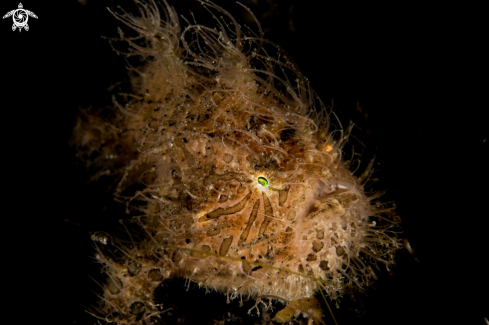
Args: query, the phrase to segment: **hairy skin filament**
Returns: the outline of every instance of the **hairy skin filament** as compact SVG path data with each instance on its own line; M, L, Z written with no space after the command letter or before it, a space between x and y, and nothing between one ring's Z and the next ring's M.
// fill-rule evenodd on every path
M310 317L310 322L323 323L321 306L314 296L318 291L334 301L349 287L363 288L376 279L373 269L378 261L391 266L394 254L402 245L396 238L399 220L390 206L380 206L372 201L379 195L366 193L365 187L372 173L373 161L360 176L354 176L349 164L342 160L342 150L353 127L334 129L329 118L333 114L316 95L298 68L282 49L265 39L258 21L258 35L246 27L242 27L227 11L210 2L201 2L216 21L216 28L211 28L198 24L195 19L182 29L177 13L165 0L160 8L151 1L136 1L140 11L139 17L124 12L112 14L136 33L131 38L119 30L120 38L110 40L111 44L121 41L129 45L126 53L116 50L118 54L141 57L144 63L130 70L132 92L113 102L111 112L102 114L94 108L80 113L73 135L79 156L93 172L94 178L111 177L117 180L116 199L124 204L142 229L129 241L111 239L102 234L93 235L92 240L101 245L97 256L107 276L103 297L104 304L94 315L103 320L120 324L155 324L163 308L154 301L153 292L166 278L183 277L205 288L224 292L229 298L244 297L277 299L288 304L274 319L283 323L300 313ZM106 254L108 246L117 248L118 254Z

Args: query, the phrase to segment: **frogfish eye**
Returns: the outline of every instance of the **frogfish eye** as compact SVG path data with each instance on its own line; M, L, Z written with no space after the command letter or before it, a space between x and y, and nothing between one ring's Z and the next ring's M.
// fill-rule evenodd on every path
M259 177L258 179L258 183L264 187L268 187L268 183L267 179L266 179L263 177Z

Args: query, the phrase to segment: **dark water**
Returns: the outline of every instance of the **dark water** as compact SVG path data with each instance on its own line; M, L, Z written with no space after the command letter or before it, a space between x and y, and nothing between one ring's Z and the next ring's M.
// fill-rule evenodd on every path
M399 254L397 267L383 274L374 288L352 300L346 297L335 314L339 324L483 324L483 318L489 315L483 308L488 306L487 254L488 242L485 232L488 213L483 207L487 199L487 176L488 126L484 114L488 102L478 98L487 92L487 67L481 59L485 54L477 34L479 21L476 16L464 23L452 17L463 16L464 9L416 8L397 4L387 8L370 6L341 8L292 0L276 1L245 2L261 21L267 38L282 46L295 60L320 97L327 103L334 98L334 109L345 126L351 119L357 126L353 134L365 147L354 145L366 158L376 155L377 189L388 189L385 200L394 200L418 262L406 252ZM24 8L33 11L40 19L29 18L30 31L11 32L11 21L3 20L1 26L3 168L7 181L3 214L4 280L12 292L7 311L23 319L30 316L42 321L64 324L87 324L95 321L83 311L91 304L96 304L97 286L90 277L102 279L94 259L90 233L99 230L120 231L119 218L125 218L124 208L113 202L106 183L86 185L87 175L77 162L68 142L78 106L110 104L107 87L126 78L123 58L116 56L102 35L115 37L117 22L105 9L112 1L89 1L84 7L77 1L46 4L36 2L24 3ZM237 301L227 305L225 295L205 292L191 285L187 293L183 279L166 282L157 295L166 308L174 308L163 317L167 324L209 324L227 319L225 324L261 324L262 318L246 315L253 302L249 301L242 308ZM176 6L179 13L189 18L191 9L204 25L212 21L199 6L190 1L181 1ZM237 17L244 12L230 1L223 6ZM17 8L17 2L5 2L4 12ZM327 314L324 322L333 324Z

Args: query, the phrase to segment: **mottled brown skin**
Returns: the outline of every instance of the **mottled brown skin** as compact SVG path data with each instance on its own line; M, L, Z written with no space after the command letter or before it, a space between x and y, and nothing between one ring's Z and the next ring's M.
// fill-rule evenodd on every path
M371 218L382 211L372 206L363 188L369 169L360 177L355 177L341 159L341 150L348 133L339 132L340 137L333 138L325 109L310 88L308 82L276 46L267 44L278 53L273 57L263 50L261 37L245 39L245 34L225 11L211 3L205 5L232 22L218 30L192 25L181 32L176 13L168 7L168 21L161 22L156 6L151 2L141 9L144 18L116 16L136 30L146 41L145 46L121 34L135 53L148 59L132 76L133 94L126 96L125 103L114 102L114 112L110 120L88 113L76 126L75 133L80 153L102 152L99 159L86 162L99 168L99 175L114 174L121 178L115 195L130 208L139 210L136 217L143 230L144 242L134 247L122 246L125 258L117 262L101 253L97 256L105 266L109 278L104 297L103 317L122 323L146 323L161 311L153 302L152 293L162 280L172 277L185 277L204 287L225 292L230 299L240 296L266 296L291 302L294 311L306 303L319 288L334 299L346 285L366 285L372 273L368 260L391 261L385 253L394 250L399 244L382 229L376 228ZM268 186L258 183L259 176L268 180ZM138 191L131 189L139 183Z

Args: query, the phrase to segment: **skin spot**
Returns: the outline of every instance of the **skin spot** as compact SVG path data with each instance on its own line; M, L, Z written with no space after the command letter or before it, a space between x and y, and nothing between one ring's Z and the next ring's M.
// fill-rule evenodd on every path
M298 272L301 273L305 273L305 270L302 264L299 264L298 268Z
M233 239L233 236L229 236L223 240L219 250L219 255L221 255L225 256L228 252Z
M177 264L179 264L182 260L183 259L180 253L181 252L176 251L173 253L172 260L173 262Z
M258 270L264 268L261 266L257 266L251 269L253 270L250 271L254 272Z
M239 240L238 244L242 244L247 238L249 234L251 227L253 224L257 216L260 203L260 202L259 198L255 203L254 205L245 229L241 235Z
M108 280L108 288L111 294L118 294L123 288L123 284L120 278L113 276L115 277L110 277Z
M130 308L130 313L133 315L139 315L144 313L146 309L146 308L143 302L137 301L132 304Z
M190 257L191 256L198 259L202 259L207 257L209 255L198 252L193 251L190 253ZM208 245L202 245L200 248L201 251L205 252L209 252L211 251L211 247Z
M295 219L296 215L296 211L294 210L290 210L287 215L287 219L290 221L293 221Z
M134 261L130 261L127 266L128 271L131 276L137 276L141 270L142 265Z
M209 252L211 249L211 247L207 245L202 245L202 250L205 252Z
M148 277L150 281L157 282L161 282L163 279L163 277L159 269L153 269L148 272Z
M233 159L233 157L231 155L227 154L225 154L222 159L223 159L223 160L226 164L230 163Z
M269 199L267 195L263 192L262 193L264 202L265 216L264 220L261 225L260 228L258 236L259 237L263 236L266 230L268 225L273 219L272 220L273 214L273 210Z
M317 229L316 232L317 230L316 238L322 240L320 239L324 239L324 230L322 229Z
M290 185L287 185L284 189L280 190L279 191L279 206L283 206L287 199L290 188Z
M235 205L228 208L219 208L215 210L210 212L205 216L200 217L198 221L200 222L204 222L213 219L219 218L220 216L233 214L241 211L245 206L247 202L250 198L252 194L248 194L248 195Z
M322 260L321 262L320 260L319 266L323 271L327 271L331 269L329 268L328 264L328 261L324 260Z
M242 271L246 274L249 275L251 273L252 269L252 268L251 264L245 262L241 262Z
M317 256L314 254L308 254L306 260L307 261L315 261L317 260Z
M312 248L315 253L317 253L322 250L323 246L324 248L324 243L319 241L313 241Z
M292 239L292 237L294 229L290 227L288 227L284 230L286 231L280 235L279 240L278 242L282 244L283 245L287 245Z
M343 256L345 253L345 249L341 246L337 246L336 248L336 252L338 256Z

